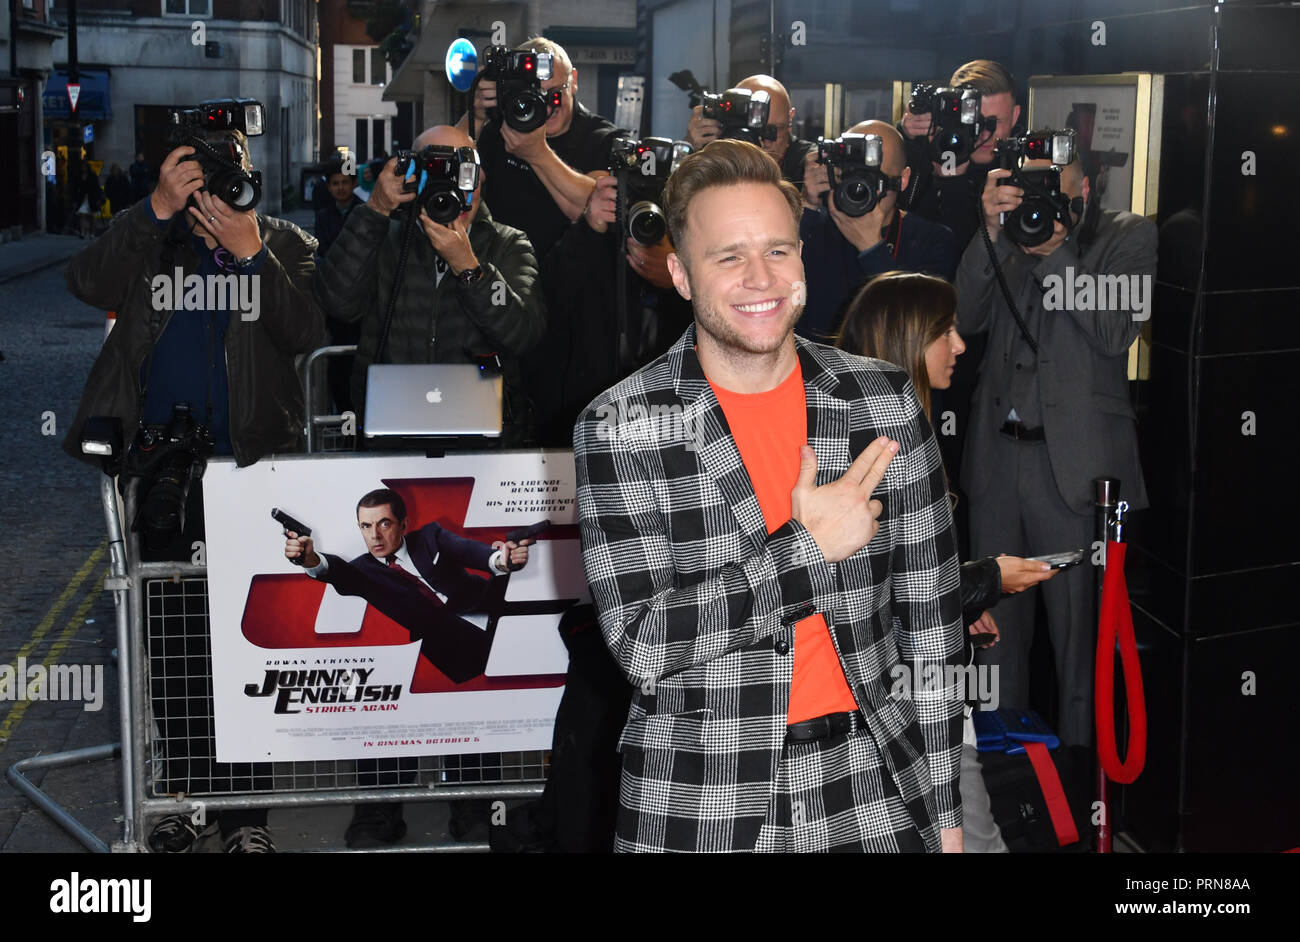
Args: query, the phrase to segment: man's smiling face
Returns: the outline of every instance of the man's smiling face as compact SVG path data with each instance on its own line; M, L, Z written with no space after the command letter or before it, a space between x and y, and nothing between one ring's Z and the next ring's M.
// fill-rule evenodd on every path
M802 311L805 299L804 273L797 227L789 204L775 185L744 183L703 189L690 200L684 246L668 260L677 291L693 302L698 328L730 356L763 355L775 352L786 342Z

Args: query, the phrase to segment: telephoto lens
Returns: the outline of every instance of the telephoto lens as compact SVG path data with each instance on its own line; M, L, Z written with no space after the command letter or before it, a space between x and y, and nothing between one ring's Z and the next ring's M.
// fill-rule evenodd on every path
M628 234L638 243L645 246L657 245L666 235L666 220L660 206L651 201L641 201L631 206L628 213Z

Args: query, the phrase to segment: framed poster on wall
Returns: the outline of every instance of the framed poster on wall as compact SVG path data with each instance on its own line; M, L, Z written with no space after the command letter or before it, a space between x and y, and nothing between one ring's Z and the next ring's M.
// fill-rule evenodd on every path
M1163 102L1163 76L1151 73L1133 72L1104 75L1074 76L1030 76L1028 129L1074 129L1084 171L1091 182L1092 195L1104 210L1125 210L1154 219L1157 206ZM1131 380L1149 379L1150 322L1146 323L1129 351L1128 375Z
M1128 210L1152 218L1157 210L1157 190L1163 94L1163 76L1145 72L1090 76L1030 76L1028 128L1074 129L1085 171L1091 180L1094 192L1100 193L1102 209Z

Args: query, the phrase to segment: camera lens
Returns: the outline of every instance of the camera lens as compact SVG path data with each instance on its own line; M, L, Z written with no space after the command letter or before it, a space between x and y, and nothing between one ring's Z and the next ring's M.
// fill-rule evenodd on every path
M505 119L511 128L521 133L529 133L544 125L547 119L544 99L539 92L525 91L511 98L506 105Z
M225 202L237 211L246 211L256 206L260 200L261 190L256 181L244 174L225 170L218 170L209 177L206 183L206 189L212 194Z
M649 246L659 244L666 232L666 220L659 206L651 201L643 201L633 205L628 211L628 234L639 244Z
M836 207L847 216L859 217L872 211L878 202L876 191L869 180L862 176L850 176L837 185L834 196Z
M1039 198L1029 197L1007 219L1007 234L1011 240L1023 246L1032 247L1047 241L1053 230L1054 213Z
M970 157L970 143L967 135L958 130L941 129L935 136L932 145L933 155L936 160L943 161L949 159L945 156L949 153L953 155L952 160L957 164L963 163Z
M431 219L438 223L449 224L462 212L462 206L456 194L446 189L432 193L426 200L425 209Z

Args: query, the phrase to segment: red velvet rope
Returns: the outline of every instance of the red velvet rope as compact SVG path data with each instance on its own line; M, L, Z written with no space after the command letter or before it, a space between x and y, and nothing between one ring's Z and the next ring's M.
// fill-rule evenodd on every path
M1124 784L1134 782L1144 768L1147 742L1147 718L1144 692L1124 568L1126 544L1110 541L1107 546L1107 561L1103 586L1096 661L1095 694L1098 758L1109 780ZM1114 652L1117 639L1119 644L1131 730L1128 754L1122 762L1118 755L1114 719Z

